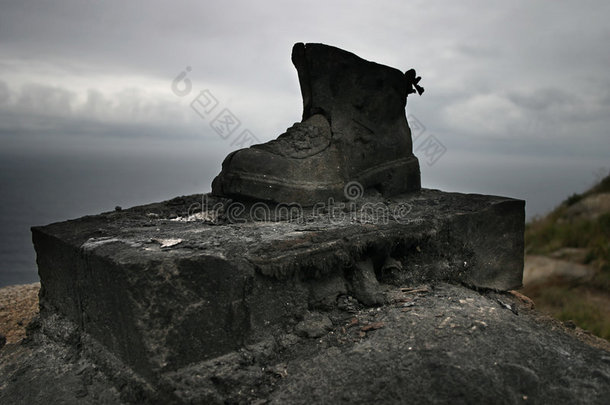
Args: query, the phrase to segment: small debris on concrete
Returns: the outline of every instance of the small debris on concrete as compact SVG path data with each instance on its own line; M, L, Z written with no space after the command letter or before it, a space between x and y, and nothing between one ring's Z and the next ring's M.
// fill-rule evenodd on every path
M509 290L508 293L512 295L525 305L525 307L529 309L533 309L535 308L535 304L533 300L525 295L517 291L513 290Z
M217 224L219 221L219 219L215 212L196 212L196 213L182 217L180 216L175 216L172 218L170 218L170 221L177 222L191 222L202 221L206 223L213 224Z
M295 333L299 336L313 338L318 338L326 334L333 326L331 320L325 315L317 313L307 314L304 320L298 323L295 327Z
M366 332L379 329L385 327L385 324L382 322L375 322L364 326L359 329L363 332Z
M421 288L403 287L399 289L401 290L400 291L406 294L424 293L428 293L430 291L427 287Z
M182 239L161 239L153 238L152 241L159 243L161 248L171 247L176 245L182 242Z
M479 329L482 330L484 329L488 326L486 322L478 320L476 320L472 322L471 327L470 329L474 331L475 330Z
M281 335L278 339L278 343L281 348L285 349L294 345L298 343L299 341L299 337L293 334L284 334L286 335Z
M445 327L449 322L451 319L451 317L446 317L438 326L437 328L441 329Z
M284 378L288 376L287 365L284 363L280 363L275 365L268 367L265 371L275 376L280 378Z
M356 299L351 296L347 295L342 295L337 298L337 305L338 309L351 313L355 313L358 312L360 305Z
M502 307L511 311L516 315L518 315L518 312L516 306L508 303L506 303L499 299L496 299L496 300Z

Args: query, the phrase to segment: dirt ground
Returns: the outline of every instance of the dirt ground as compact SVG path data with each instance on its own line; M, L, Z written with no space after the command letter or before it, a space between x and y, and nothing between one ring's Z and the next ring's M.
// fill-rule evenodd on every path
M40 283L32 283L34 284L17 285L0 288L0 334L6 337L6 344L19 343L25 336L26 327L38 312L38 294L40 287Z
M571 257L550 257L539 255L526 255L523 280L524 286L520 291L534 301L538 310L554 317L569 324L574 324L610 341L610 291L605 287L595 280L597 270L592 266L577 262Z

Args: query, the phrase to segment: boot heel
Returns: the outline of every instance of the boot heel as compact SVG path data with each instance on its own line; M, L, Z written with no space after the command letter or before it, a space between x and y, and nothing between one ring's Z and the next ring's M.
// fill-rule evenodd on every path
M369 169L362 173L358 177L359 181L365 189L370 188L375 188L385 197L411 191L415 191L421 189L421 181L418 158L414 156L407 157L382 164Z

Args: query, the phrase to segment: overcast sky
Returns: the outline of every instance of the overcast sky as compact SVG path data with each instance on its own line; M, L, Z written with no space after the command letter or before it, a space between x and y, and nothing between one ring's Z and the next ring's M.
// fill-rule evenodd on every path
M447 151L433 163L419 152L423 186L454 191L492 193L527 199L529 216L542 213L573 192L590 187L597 174L609 171L610 141L610 2L604 1L443 1L270 1L262 2L228 1L167 2L153 1L1 1L0 6L0 149L5 153L28 155L62 153L67 157L91 153L167 155L201 157L201 175L207 185L217 173L224 156L236 146L231 138L224 140L209 127L211 117L199 117L189 105L201 90L207 90L261 141L271 140L301 118L302 107L296 72L289 58L294 42L321 42L349 50L364 58L405 70L415 67L426 90L422 97L409 96L407 111L426 130L415 142L415 148L431 136ZM192 91L181 97L172 92L172 81L188 67Z

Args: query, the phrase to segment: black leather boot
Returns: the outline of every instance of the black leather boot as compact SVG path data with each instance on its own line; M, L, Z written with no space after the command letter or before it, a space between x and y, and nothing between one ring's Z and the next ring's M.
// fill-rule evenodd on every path
M275 140L233 152L226 157L221 172L213 181L212 192L216 195L310 205L330 199L345 200L344 188L347 183L357 181L365 188L376 188L384 197L420 189L420 175L418 159L412 153L411 133L405 116L406 96L413 91L413 78L394 68L367 61L351 53L329 45L296 43L293 48L292 60L297 70L304 104L302 123L295 124Z

